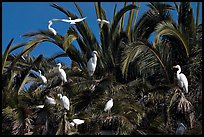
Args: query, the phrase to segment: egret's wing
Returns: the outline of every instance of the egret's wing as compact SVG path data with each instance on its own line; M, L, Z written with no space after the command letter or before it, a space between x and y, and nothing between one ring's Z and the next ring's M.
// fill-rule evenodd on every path
M107 111L108 107L109 101L108 101L105 106L104 111Z
M80 22L84 20L85 19L87 18L85 17L80 19L76 19L73 21L77 22Z
M183 84L187 84L188 86L188 81L186 77L182 72L180 75L180 79L185 83Z
M70 103L68 98L65 96L63 96L62 101L65 103L62 105L65 105L63 106L69 110Z
M69 22L67 23L71 22L71 20L63 19L60 21L65 22Z

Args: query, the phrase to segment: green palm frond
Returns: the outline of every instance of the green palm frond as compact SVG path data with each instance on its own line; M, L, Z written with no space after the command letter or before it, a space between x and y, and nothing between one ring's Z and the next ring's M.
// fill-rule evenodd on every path
M130 37L130 32L133 27L132 26L134 14L135 12L134 11L136 10L132 9L129 14L128 22L126 27L126 31L128 35L129 39ZM132 4L136 6L136 2L132 2ZM137 10L138 10L138 9L137 8Z
M200 2L197 3L197 8L196 19L196 23L195 24L197 28L199 20L200 14Z
M136 72L143 75L144 78L147 73L149 76L148 72L152 73L151 69L150 68L158 70L160 67L160 65L163 70L163 73L166 78L166 79L169 83L169 77L166 66L165 65L163 60L162 59L160 54L156 49L152 48L151 44L144 40L139 40L136 42L134 42L127 45L124 49L122 55L121 66L123 77L124 75L126 79L127 77L128 71L131 72ZM129 68L130 64L132 69L130 71ZM137 69L133 67L133 66L137 66Z
M125 18L126 13L124 13L121 19L120 26L118 31L120 32L123 31L124 24ZM127 2L124 2L124 4L123 8L125 8L127 6Z
M57 9L62 12L68 17L70 17L70 12L68 11L62 7L56 4L51 4L51 6Z
M185 51L188 58L189 56L189 45L188 45L186 40L183 36L174 25L170 22L162 22L158 24L155 29L156 34L154 42L155 40L156 42L159 41L160 37L164 35L166 36L167 35L175 37L181 41L185 49Z
M2 60L2 75L4 70L4 69L8 55L9 55L9 50L11 46L14 39L15 38L12 38L7 47L5 51L4 52Z
M173 6L169 6L171 5L155 2L152 3L148 5L151 9L150 9L143 14L140 18L136 24L134 28L134 32L135 32L137 37L146 38L147 40L154 31L154 27L155 29L156 25L162 21L167 21L172 20L172 18L168 11L173 8L171 7Z
M67 32L65 36L64 37L63 47L64 51L66 51L72 42L78 38L78 35L76 31L74 31L71 27Z
M119 11L117 13L114 17L113 22L112 22L110 30L111 38L111 40L114 36L117 26L118 25L120 20L124 14L128 11L136 8L136 6L134 5L129 5L123 8Z

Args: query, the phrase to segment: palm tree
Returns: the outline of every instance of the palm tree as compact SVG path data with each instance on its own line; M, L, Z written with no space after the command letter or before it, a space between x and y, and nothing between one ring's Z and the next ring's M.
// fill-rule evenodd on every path
M169 13L173 8L171 5L160 3L149 3L150 9L136 22L138 13L138 9L135 2L129 5L125 1L123 9L116 12L117 5L114 6L113 19L110 24L99 24L100 36L100 44L86 22L86 20L68 28L67 33L63 36L59 34L55 35L46 30L24 34L24 36L32 38L27 42L11 47L12 39L8 47L3 56L2 71L4 86L2 91L3 101L3 120L2 122L4 134L62 135L85 134L110 134L125 135L129 134L133 135L142 134L173 134L174 125L169 124L168 120L175 121L173 113L175 108L184 115L194 108L198 112L196 116L203 113L198 109L202 106L193 101L196 96L190 97L182 96L178 93L174 94L173 81L173 72L171 68L175 53L171 43L172 39L180 40L177 34L169 36L168 31L161 31L167 23L172 28L176 26ZM49 58L45 58L41 55L36 58L30 57L30 52L42 42L50 42L61 48L63 52L56 54ZM200 46L202 39L202 25L198 25L197 29L193 32L198 44L192 48L193 52L188 56L192 57L192 61L197 61L195 67L200 73L192 72L198 75L192 79L197 80L201 73L200 67L201 50ZM70 67L62 65L67 75L68 82L61 84L56 64L55 59L63 56L71 58L72 64ZM89 77L86 68L87 61L90 57L93 50L97 51L100 57L93 77ZM97 18L108 20L105 11L100 2L94 4L96 12ZM70 109L68 112L62 107L58 95L60 93L67 96L70 101ZM50 5L74 20L80 17L56 4ZM43 86L39 78L29 72L32 70L41 70L48 80L47 84ZM103 111L105 104L110 98L113 98L114 104L110 116ZM85 123L76 127L71 126L70 122L75 118L85 119ZM55 106L50 105L45 102L46 96L54 98L56 102ZM186 55L187 52L185 43L182 39L179 43L184 47L179 51ZM18 55L11 54L11 51L24 46L22 52ZM153 43L149 42L149 36L156 31L155 39ZM127 12L129 12L128 21L126 29L124 25L124 20ZM85 17L79 6L75 3L81 17ZM80 48L78 50L72 42L76 40ZM180 111L187 106L191 106L184 111ZM187 115L191 120L194 115ZM36 107L39 105L44 105L44 108ZM18 82L12 80L15 76ZM24 86L30 82L30 86ZM201 93L199 89L195 93ZM24 61L21 56L25 56ZM181 57L177 58L183 61Z

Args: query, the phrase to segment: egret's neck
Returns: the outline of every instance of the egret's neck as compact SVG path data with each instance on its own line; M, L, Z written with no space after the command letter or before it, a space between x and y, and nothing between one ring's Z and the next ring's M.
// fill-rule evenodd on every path
M61 69L61 65L59 65L58 67L59 71Z
M93 60L96 65L97 62L97 57L95 53L93 56Z
M180 78L180 75L179 74L181 73L181 69L179 68L177 71L177 78Z
M53 23L49 23L48 26L48 28L50 28L52 24Z

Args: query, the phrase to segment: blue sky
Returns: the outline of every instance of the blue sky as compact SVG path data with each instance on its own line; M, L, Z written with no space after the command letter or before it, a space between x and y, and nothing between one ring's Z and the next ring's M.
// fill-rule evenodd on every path
M58 19L66 18L64 14L56 9L50 6L50 4L55 3L76 14L80 17L80 15L73 2L2 2L2 51L3 53L11 38L15 38L13 44L17 44L23 42L25 42L29 39L20 36L28 32L34 32L40 30L47 30L48 21L53 18L60 18ZM93 2L78 2L78 4L82 10L85 16L87 17L86 20L89 26L94 33L97 39L99 38L99 30L96 19L97 19ZM46 57L50 57L62 50L53 44L46 42L41 44L31 52L31 56L37 56L42 54ZM110 21L112 20L114 6L117 3L117 11L121 9L124 4L123 2L102 2L103 7L106 12L107 16ZM64 35L70 25L69 23L58 23L54 22L52 26L56 31L62 35ZM148 2L140 2L141 7L139 11L139 18L146 10L150 9L147 6ZM70 65L70 60L66 57L64 58L60 58L56 60L68 65ZM197 3L195 2L190 2L194 10L194 14L196 13L196 9ZM202 3L201 1L200 14L200 22L202 22ZM176 17L176 12L173 12L173 17ZM17 51L13 53L17 53L21 50L17 50ZM168 2L172 5L174 3Z

